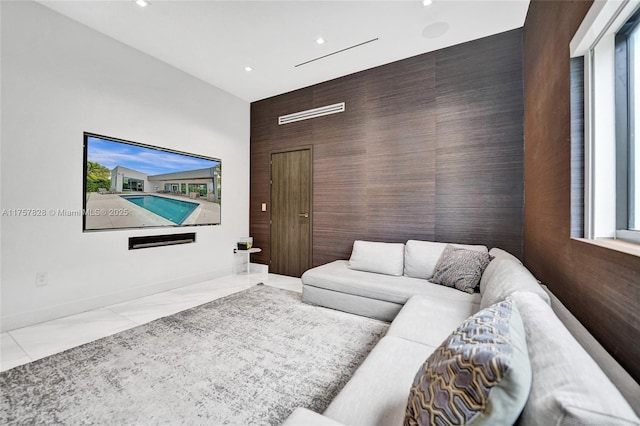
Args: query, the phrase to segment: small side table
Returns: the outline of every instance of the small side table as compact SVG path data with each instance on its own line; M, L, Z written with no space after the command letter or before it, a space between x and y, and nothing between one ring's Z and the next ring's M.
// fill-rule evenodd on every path
M236 255L234 272L238 275L243 274L250 274L250 255L254 253L258 253L263 250L260 248L251 248L247 250L242 250L234 249L235 257Z

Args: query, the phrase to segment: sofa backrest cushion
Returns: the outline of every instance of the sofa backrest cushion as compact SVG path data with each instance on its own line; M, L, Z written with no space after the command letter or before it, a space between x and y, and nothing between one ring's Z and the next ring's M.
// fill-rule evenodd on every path
M519 421L519 426L538 425L566 425L570 426L587 425L640 425L640 421L632 409L614 385L558 318L549 305L536 295L528 292L516 292L510 297L516 304L523 320L533 377L532 386L530 394Z
M515 304L507 300L479 312L463 322L429 357L415 376L409 396L404 425L462 425L472 423L476 425L511 425L517 420L527 400L531 385L532 376L523 324Z
M372 242L357 240L354 243L352 253L348 265L350 269L396 276L402 276L404 267L404 244L400 243L394 243Z
M551 300L551 307L555 314L585 350L594 360L629 403L634 410L636 415L640 416L640 383L635 380L595 338L546 286L541 285L543 289L547 292Z
M483 309L495 303L502 301L516 291L527 291L535 293L548 304L550 304L550 300L548 295L527 268L509 259L497 258L491 261L485 270L480 281L480 292L482 296L480 308Z
M404 275L415 278L425 279L429 279L433 276L436 265L439 259L448 243L424 241L410 240L405 244ZM452 244L453 246L483 252L488 252L487 246L475 245Z
M496 247L495 247L490 250L489 249L489 254L495 258L502 258L511 260L522 265L522 262L516 257L510 253L506 251Z

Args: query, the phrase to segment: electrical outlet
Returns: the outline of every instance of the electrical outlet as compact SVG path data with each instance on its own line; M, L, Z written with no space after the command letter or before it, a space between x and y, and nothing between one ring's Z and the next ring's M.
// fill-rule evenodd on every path
M40 272L36 273L36 286L40 287L45 286L48 284L48 276L46 272Z

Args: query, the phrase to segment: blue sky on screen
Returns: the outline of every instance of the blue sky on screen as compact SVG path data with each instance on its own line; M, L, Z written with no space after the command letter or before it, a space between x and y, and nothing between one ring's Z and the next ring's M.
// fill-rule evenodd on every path
M193 170L217 166L220 162L148 148L88 136L87 156L89 161L96 162L112 170L117 166L121 166L151 175Z

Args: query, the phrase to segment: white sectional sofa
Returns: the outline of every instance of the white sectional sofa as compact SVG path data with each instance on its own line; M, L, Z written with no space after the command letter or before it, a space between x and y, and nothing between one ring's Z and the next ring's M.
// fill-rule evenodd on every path
M409 241L405 244L373 245L356 241L350 261L338 261L309 270L303 276L303 301L318 305L392 322L388 331L322 415L303 408L297 408L285 422L286 426L341 425L391 426L403 424L408 400L416 374L423 364L460 324L479 311L505 300L517 307L525 333L531 384L524 407L507 407L522 425L640 425L636 412L640 410L640 386L609 357L579 324L515 257L499 249L488 250L483 246L457 246L491 254L493 258L482 275L478 292L472 294L429 282L436 264L447 244L441 243ZM500 424L493 421L488 417L477 417L474 424ZM579 344L565 324L582 339ZM552 308L562 311L563 323ZM596 352L598 363L590 356Z
M469 294L448 287L432 285L426 281L432 277L437 262L447 243L410 240L405 244L370 244L366 242L356 241L350 260L339 260L309 270L302 275L304 302L391 322L406 302L414 295L422 295L450 301L452 303L462 302L479 306L481 297L479 293ZM455 245L458 247L487 252L487 246Z

